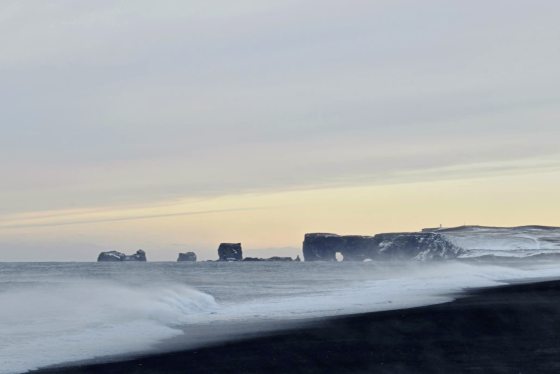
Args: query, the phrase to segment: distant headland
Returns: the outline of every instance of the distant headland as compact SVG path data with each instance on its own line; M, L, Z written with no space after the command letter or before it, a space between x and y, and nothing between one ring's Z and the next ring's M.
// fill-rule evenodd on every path
M512 227L464 226L450 228L425 228L418 232L382 233L370 236L362 235L341 235L330 233L305 233L302 249L303 258L306 262L319 261L338 261L337 254L341 256L343 261L397 260L445 260L463 257L498 256L515 252L518 256L551 255L560 255L560 227L532 225ZM300 261L299 254L296 258L275 256L269 258L243 257L242 243L221 243L217 249L219 262L293 261ZM147 261L146 254L143 250L138 250L135 254L129 255L116 251L101 252L98 257L97 262L110 262ZM177 262L197 262L196 252L189 251L178 255Z

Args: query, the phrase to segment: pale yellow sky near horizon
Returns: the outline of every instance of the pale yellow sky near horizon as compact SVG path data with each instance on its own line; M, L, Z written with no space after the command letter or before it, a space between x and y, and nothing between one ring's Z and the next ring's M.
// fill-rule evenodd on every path
M100 251L146 249L149 260L175 260L178 251L195 250L202 259L214 259L220 241L241 241L246 255L297 255L305 232L320 231L362 234L420 229L425 226L475 224L488 225L559 224L557 190L560 185L560 95L559 2L532 0L450 2L437 0L263 2L252 0L227 1L127 0L116 2L80 2L68 0L24 2L0 1L0 127L0 260L94 260Z
M200 199L187 199L136 207L106 208L18 214L0 221L0 229L4 238L17 242L17 238L26 238L33 248L33 258L22 249L10 260L80 260L95 259L98 250L118 249L131 252L137 248L147 249L150 260L174 260L178 251L195 250L201 259L214 259L219 242L242 242L246 255L266 256L275 254L296 256L305 232L333 232L343 234L371 234L396 231L415 231L425 227L469 224L511 226L530 224L559 225L560 201L556 198L557 188L560 184L560 173L552 171L525 174L380 185L371 185L229 195ZM39 252L41 245L51 249L53 243L60 243L62 250L51 253L47 250Z

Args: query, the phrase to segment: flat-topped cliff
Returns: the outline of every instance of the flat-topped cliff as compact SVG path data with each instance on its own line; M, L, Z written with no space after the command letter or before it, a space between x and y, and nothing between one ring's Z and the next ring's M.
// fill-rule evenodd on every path
M303 253L306 261L336 261L337 252L342 255L344 261L385 260L413 259L418 260L436 260L460 258L464 259L493 256L501 257L560 256L560 227L536 225L531 225L511 227L472 226L426 228L419 232L383 233L371 236L349 235L339 235L331 233L314 233L306 234L303 246Z
M340 253L345 261L358 261L384 259L408 259L427 260L456 258L463 252L462 248L454 244L443 235L431 232L416 232L412 233L387 233L370 236L364 236L350 235L344 236L328 233L316 233L306 234L303 246L304 261L336 261L336 254Z
M461 257L477 257L484 256L507 257L523 257L539 255L560 255L560 227L536 225L530 225L511 227L501 227L466 225L464 226L445 228L431 228L423 229L423 232L429 232L441 234L458 246L464 249L465 253Z

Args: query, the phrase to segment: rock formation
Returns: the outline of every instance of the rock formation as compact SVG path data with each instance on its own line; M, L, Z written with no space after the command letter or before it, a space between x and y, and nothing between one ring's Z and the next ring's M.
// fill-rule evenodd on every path
M242 260L245 262L259 262L263 261L274 262L287 262L296 261L289 257L284 257L275 256L265 259L266 258L247 257Z
M284 262L288 262L295 261L290 257L286 257L274 256L267 259L265 260L268 261Z
M177 261L180 262L195 262L197 261L197 257L196 253L192 252L186 252L184 253L179 253Z
M426 232L432 232L444 235L456 244L468 250L502 250L506 249L515 250L541 250L545 251L560 250L560 227L531 225L514 227L494 227L469 225L469 226L452 227L448 228L443 227L437 228L426 228L421 231Z
M98 257L97 262L115 262L132 261L136 261L147 262L145 251L139 249L135 254L131 255L127 255L121 252L115 251L101 252Z
M452 243L448 238L443 235L435 233L405 233L401 234L383 234L379 235L382 239L379 245L379 250L378 254L381 259L402 259L433 260L452 259L457 257L465 251L460 247Z
M221 243L218 249L219 261L241 261L243 257L242 254L242 250L241 243Z
M343 261L362 261L370 259L413 259L422 260L455 258L464 250L454 244L443 235L431 232L423 232L421 233L389 233L372 236L342 236L334 234L318 233L306 234L303 246L303 253L305 261L336 261L336 254L340 253L343 257Z
M344 248L344 238L336 234L320 233L312 233L310 234L306 234L303 244L303 253L305 261L336 261L336 253Z

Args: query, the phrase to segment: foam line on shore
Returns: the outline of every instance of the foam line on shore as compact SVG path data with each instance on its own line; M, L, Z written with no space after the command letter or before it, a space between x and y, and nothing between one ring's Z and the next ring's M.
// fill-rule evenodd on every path
M327 319L310 326L206 348L145 356L129 361L42 370L36 374L112 374L131 372L139 374L220 373L242 372L247 373L316 373L328 372L347 373L364 372L387 373L437 373L456 372L469 373L492 372L521 372L557 373L560 365L558 340L555 327L560 326L560 280L527 284L502 286L468 291L468 297L442 304L408 309L371 313Z

